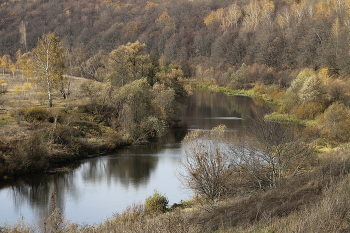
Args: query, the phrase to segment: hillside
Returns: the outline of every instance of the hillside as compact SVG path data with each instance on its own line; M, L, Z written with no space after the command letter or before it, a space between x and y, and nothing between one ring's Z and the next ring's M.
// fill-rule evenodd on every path
M330 68L335 75L346 75L350 72L348 67L350 56L347 47L349 43L349 3L345 1L288 1L284 0L240 1L158 1L98 1L94 0L74 1L32 1L28 0L6 1L2 0L0 8L1 19L0 24L0 55L10 54L14 62L19 50L23 53L35 47L38 39L44 33L53 32L62 40L69 56L68 74L76 76L88 76L82 67L87 66L86 61L101 51L108 53L118 46L132 42L139 41L146 44L148 54L152 51L164 59L168 59L177 64L181 64L186 76L195 76L222 83L219 76L230 67L239 67L243 63L250 65L256 64L268 67L282 74L273 76L269 75L258 80L266 84L281 82L289 84L291 71L307 67L315 69Z

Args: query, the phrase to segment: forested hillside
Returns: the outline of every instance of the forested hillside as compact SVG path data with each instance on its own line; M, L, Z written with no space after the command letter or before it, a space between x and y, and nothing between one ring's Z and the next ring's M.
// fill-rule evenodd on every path
M347 0L315 1L264 0L216 1L159 0L153 1L130 0L112 1L83 0L47 1L14 0L8 1L0 0L0 55L9 54L14 61L20 52L22 53L31 50L36 44L39 37L44 33L53 32L62 40L69 57L68 74L79 76L86 74L88 67L87 61L101 51L110 52L118 46L131 42L139 41L146 44L148 54L152 51L165 59L170 59L173 63L181 64L187 76L198 76L202 73L207 73L207 78L219 79L221 73L226 71L229 67L255 64L264 65L276 71L283 71L308 67L316 69L326 67L336 74L349 74L350 55L348 50L350 26L350 4ZM275 82L286 77L266 77L262 81L269 83Z

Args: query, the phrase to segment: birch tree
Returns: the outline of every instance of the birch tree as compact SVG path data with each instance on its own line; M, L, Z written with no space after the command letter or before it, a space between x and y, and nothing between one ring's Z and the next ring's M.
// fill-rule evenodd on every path
M60 45L62 44L58 37L57 37L52 33L45 34L39 39L37 47L32 50L30 58L29 67L26 68L30 71L26 74L28 74L30 79L41 87L47 92L49 104L49 108L53 106L52 101L52 94L54 90L59 88L64 80L63 76L64 64L64 48Z

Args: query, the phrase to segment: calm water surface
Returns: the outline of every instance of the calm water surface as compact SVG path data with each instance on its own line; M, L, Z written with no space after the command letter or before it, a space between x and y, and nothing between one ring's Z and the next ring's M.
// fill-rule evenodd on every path
M157 142L144 146L121 150L114 154L83 160L76 163L73 171L56 174L33 174L20 177L7 187L0 189L0 226L5 223L16 223L20 217L24 217L26 222L36 224L50 213L52 207L51 194L56 192L56 204L61 210L65 218L75 223L82 224L99 224L117 212L122 212L125 208L133 203L144 202L146 197L152 195L155 189L168 197L170 205L191 198L191 193L184 192L176 176L179 166L179 161L182 156L181 141L188 131L197 129L208 130L220 124L225 124L229 131L245 131L245 119L268 109L263 102L244 97L230 97L225 95L204 90L197 90L187 101L179 115L181 127L175 130L171 130L168 135Z

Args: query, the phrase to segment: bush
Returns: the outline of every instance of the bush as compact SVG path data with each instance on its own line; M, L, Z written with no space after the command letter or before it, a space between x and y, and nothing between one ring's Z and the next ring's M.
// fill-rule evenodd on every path
M323 115L319 120L320 122L321 130L323 137L335 142L348 142L350 135L350 122L349 120L350 112L347 108L343 103L338 103L336 102L329 106L325 111Z
M32 106L27 109L23 109L23 108L19 110L19 114L24 116L25 120L29 122L43 122L49 119L50 117L50 112L44 108L39 106Z
M265 90L265 85L263 84L258 84L254 86L253 91L256 93L261 95L266 93Z
M9 172L15 173L19 173L24 172L35 170L41 170L47 168L48 164L48 160L49 150L47 144L47 134L42 132L34 131L28 137L23 140L17 141L15 146L13 152L6 156L6 164L7 162Z
M306 103L299 105L295 106L291 111L291 114L296 116L297 118L304 119L314 119L316 116L324 111L325 107L323 104L318 103L314 102L309 102L311 103Z
M145 205L145 212L149 214L160 213L164 213L167 209L168 202L169 202L166 196L162 195L157 191L155 190L153 195L146 198Z
M148 139L164 136L163 135L166 133L167 129L166 123L164 121L160 120L157 117L151 116L146 119L145 119L141 122L140 127L141 130L143 135Z

